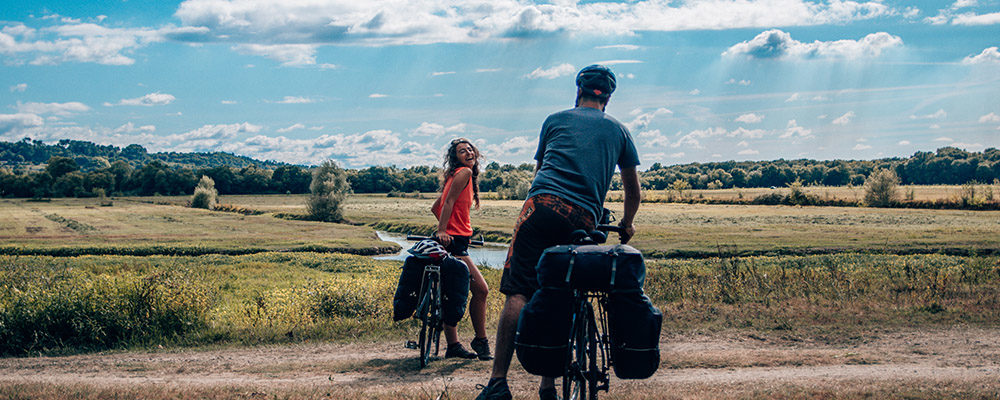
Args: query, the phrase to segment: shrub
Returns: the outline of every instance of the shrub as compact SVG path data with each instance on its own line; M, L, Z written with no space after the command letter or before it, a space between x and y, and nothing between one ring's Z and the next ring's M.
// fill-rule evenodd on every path
M307 203L307 212L312 220L330 222L342 222L342 214L341 205L350 191L350 185L348 181L346 172L342 169L332 160L326 160L314 171L310 189L311 194Z
M8 266L0 269L0 279L6 287L0 293L0 355L19 355L57 350L97 350L172 338L204 326L212 297L208 288L189 275L178 273L158 273L145 276L130 274L115 276L92 274L73 269L36 271L28 272L17 266Z
M869 175L864 184L864 203L869 206L874 207L888 207L898 202L898 191L899 179L896 173L890 169L878 169Z
M218 193L214 186L215 184L213 179L206 175L201 178L195 189L190 202L190 206L194 208L210 209L215 205Z

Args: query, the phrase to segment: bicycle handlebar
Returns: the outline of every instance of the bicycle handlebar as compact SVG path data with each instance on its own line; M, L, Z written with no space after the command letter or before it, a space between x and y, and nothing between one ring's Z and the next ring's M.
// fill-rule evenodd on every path
M596 229L599 230L607 232L615 232L621 234L625 232L625 228L621 227L622 226L614 225L602 224L596 226Z
M411 241L432 240L436 240L436 238L431 236L427 236L413 235L407 234L406 239ZM483 246L485 242L481 239L482 240L470 240L470 245Z

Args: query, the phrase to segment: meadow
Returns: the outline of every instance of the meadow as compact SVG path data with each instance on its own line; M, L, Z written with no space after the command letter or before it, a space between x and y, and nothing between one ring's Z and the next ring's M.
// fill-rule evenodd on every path
M391 322L391 299L401 263L377 260L365 255L397 248L376 240L372 229L427 231L433 227L430 196L391 198L381 195L353 195L344 206L348 225L275 218L275 213L303 213L304 196L225 196L223 203L262 212L258 215L184 208L185 197L116 198L112 207L100 207L94 199L71 199L46 202L0 201L0 233L4 238L0 260L0 353L4 356L87 354L97 351L156 351L160 349L222 349L275 344L328 343L402 343L416 332L414 321ZM750 338L791 348L789 354L753 358L682 355L663 358L662 370L810 364L816 355L795 346L807 343L854 347L891 333L960 327L994 330L1000 327L1000 212L863 208L709 205L649 203L641 208L635 245L647 255L647 294L664 313L664 340L707 335ZM475 226L497 241L506 240L521 203L517 201L486 200L472 215ZM490 288L487 325L492 333L503 299L498 293L500 270L482 269ZM401 375L415 373L413 365L377 364L357 361L343 369L354 374L391 368ZM0 384L0 395L26 390L41 397L59 398L76 389L64 385L50 397L42 387ZM844 356L831 353L822 359L835 364L862 365L879 361L865 355ZM897 394L905 386L878 387L835 397L860 398L879 393ZM129 392L82 388L83 397L105 397ZM198 385L162 395L162 399L200 394ZM959 387L974 394L993 393L994 386ZM317 393L298 389L285 393L291 397L315 397ZM446 374L458 365L444 363L428 373ZM468 318L460 323L461 337L472 337ZM656 398L655 391L635 389L638 397ZM427 398L426 393L400 397L396 394L381 398ZM771 397L766 390L749 392L749 397ZM942 394L941 387L928 389L930 399ZM213 397L228 398L233 393L208 391ZM805 394L788 398L813 398L807 388ZM608 203L620 213L621 203Z

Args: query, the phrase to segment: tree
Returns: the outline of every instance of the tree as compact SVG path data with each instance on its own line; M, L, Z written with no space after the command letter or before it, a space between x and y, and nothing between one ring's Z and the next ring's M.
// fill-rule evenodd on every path
M352 188L347 180L347 173L331 160L326 160L314 171L310 189L311 194L307 203L307 213L312 220L330 222L340 222L342 218L341 204Z
M214 182L209 176L202 176L201 179L195 188L189 205L194 208L212 209L216 202L218 193L214 186Z
M888 169L878 169L872 173L864 183L864 201L866 205L874 207L887 207L898 201L899 196L898 191L899 179L894 170Z
M53 156L49 158L46 170L52 178L57 179L68 173L79 170L79 165L74 159L66 157L57 156Z

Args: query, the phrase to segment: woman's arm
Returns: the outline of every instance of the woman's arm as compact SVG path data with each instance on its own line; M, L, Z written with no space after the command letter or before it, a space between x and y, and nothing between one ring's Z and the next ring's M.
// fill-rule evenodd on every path
M455 173L451 184L447 193L443 193L441 199L443 199L438 217L439 222L436 235L440 242L446 246L450 244L452 239L446 232L447 226L453 211L454 206L459 196L471 180L472 171L467 168L462 168Z

